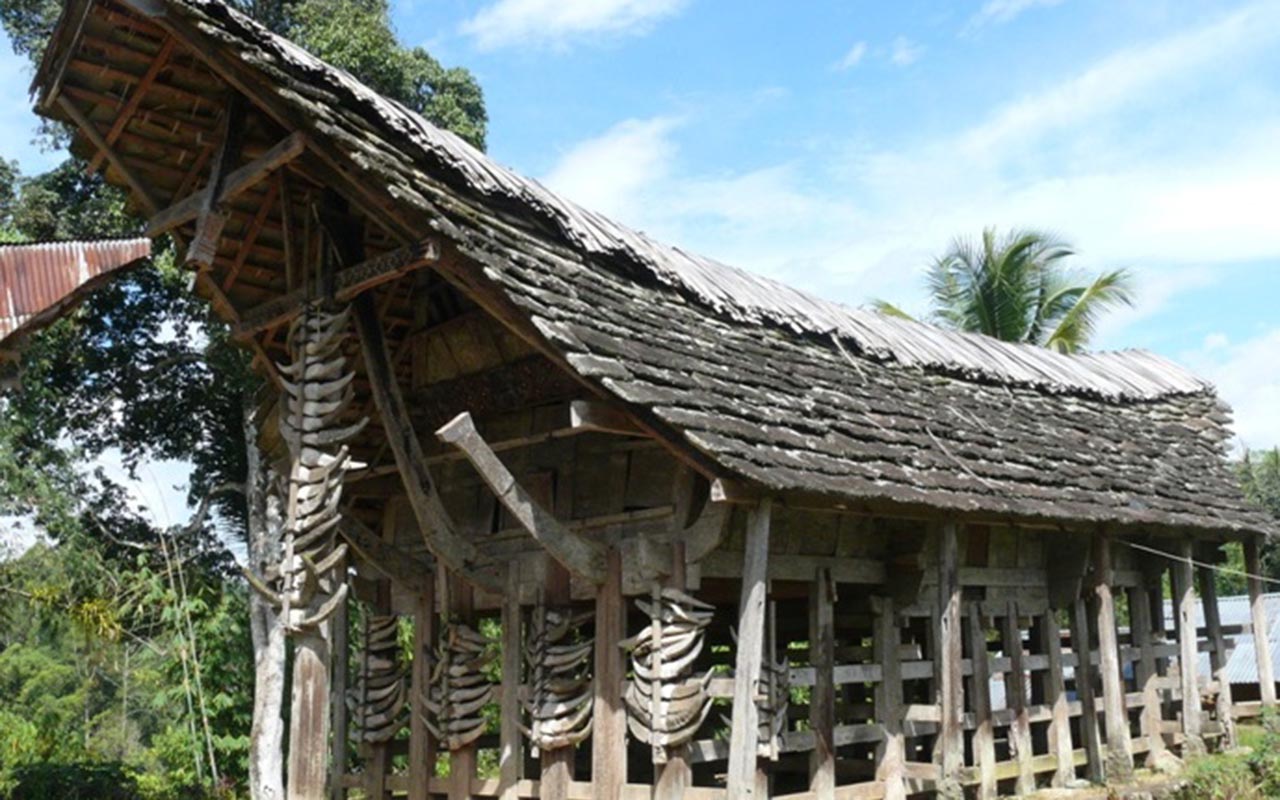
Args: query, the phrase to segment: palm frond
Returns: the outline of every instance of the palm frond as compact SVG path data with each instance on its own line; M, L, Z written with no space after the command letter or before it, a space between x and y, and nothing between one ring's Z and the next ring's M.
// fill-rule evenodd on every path
M915 317L891 302L881 299L873 299L870 304L875 311L885 316L913 321L915 321Z
M1094 332L1098 318L1103 311L1120 306L1132 306L1134 294L1132 275L1126 268L1106 272L1099 276L1077 296L1071 306L1062 316L1053 332L1045 339L1045 346L1060 352L1076 352L1083 348Z

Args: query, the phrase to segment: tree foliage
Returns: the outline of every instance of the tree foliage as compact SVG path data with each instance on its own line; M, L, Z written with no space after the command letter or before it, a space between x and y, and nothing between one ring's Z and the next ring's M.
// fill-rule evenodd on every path
M1067 268L1064 262L1076 253L1070 245L1045 232L1014 230L1000 237L994 228L987 228L978 241L959 238L931 264L926 279L932 307L931 320L953 330L985 334L1001 340L1042 346L1061 352L1076 352L1086 347L1102 314L1118 306L1133 304L1132 276L1125 270L1110 270L1091 278ZM879 301L875 305L886 314L908 316L890 303Z

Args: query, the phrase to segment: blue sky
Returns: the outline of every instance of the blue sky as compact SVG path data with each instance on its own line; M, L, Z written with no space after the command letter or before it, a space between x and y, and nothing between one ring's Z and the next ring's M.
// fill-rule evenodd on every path
M1097 344L1104 347L1148 347L1213 378L1235 409L1241 441L1255 447L1280 444L1280 31L1280 0L1262 3L1056 0L873 3L824 0L764 3L722 0L391 0L401 40L423 45L445 63L472 68L485 88L491 118L490 153L583 203L672 242L854 305L880 296L923 311L920 269L957 234L976 234L984 225L1043 227L1057 232L1078 246L1080 268L1132 267L1139 277L1139 305L1107 319ZM30 172L55 160L26 145L35 122L27 110L25 65L0 47L0 142Z

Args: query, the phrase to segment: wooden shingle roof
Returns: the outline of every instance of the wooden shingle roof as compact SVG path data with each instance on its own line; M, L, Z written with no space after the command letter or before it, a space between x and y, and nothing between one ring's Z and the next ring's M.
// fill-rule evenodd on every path
M1207 383L1153 354L1133 351L1073 356L946 331L842 306L666 245L578 206L498 164L459 139L258 25L218 0L127 0L132 12L162 26L288 130L304 131L312 152L362 191L361 204L384 211L403 235L442 234L482 268L470 279L497 293L573 370L611 394L725 477L735 476L770 490L804 492L877 508L927 509L1069 524L1113 523L1226 531L1264 531L1268 520L1244 501L1226 458L1230 414ZM67 33L51 48L45 64L54 64L72 41Z

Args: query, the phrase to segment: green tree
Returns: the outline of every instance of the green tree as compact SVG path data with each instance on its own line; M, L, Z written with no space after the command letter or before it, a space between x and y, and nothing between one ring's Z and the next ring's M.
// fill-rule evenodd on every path
M961 331L979 333L1006 341L1032 344L1067 353L1085 349L1104 311L1133 303L1132 275L1125 269L1106 271L1091 279L1063 263L1075 253L1072 247L1047 232L1014 230L1000 237L994 228L987 228L978 241L959 238L928 267L927 282L932 307L931 320L941 326ZM882 313L905 317L909 315L886 301L877 301L875 305Z
M1246 451L1238 466L1238 473L1245 496L1264 510L1280 525L1280 446L1259 452ZM1263 571L1267 577L1280 580L1280 541L1271 536L1264 544L1261 551Z

